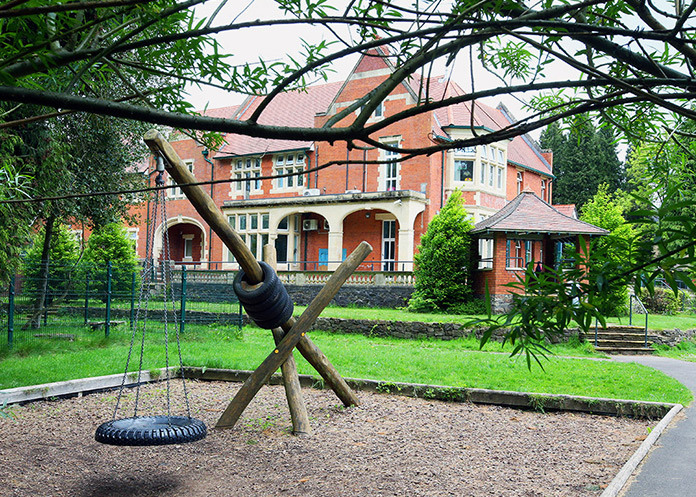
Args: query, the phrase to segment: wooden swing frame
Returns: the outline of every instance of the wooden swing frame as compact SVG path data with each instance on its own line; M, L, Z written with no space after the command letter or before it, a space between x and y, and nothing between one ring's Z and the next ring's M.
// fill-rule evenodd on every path
M359 405L358 398L325 355L310 339L306 334L318 316L338 292L343 284L373 249L364 240L340 265L314 299L297 320L293 316L279 328L272 330L276 347L248 378L234 397L216 423L216 428L230 428L235 425L242 413L264 384L268 382L272 374L280 367L295 434L309 434L311 430L292 350L297 349L322 377L346 407ZM150 130L144 136L144 141L155 156L162 157L165 168L184 193L196 210L232 253L243 270L250 284L260 284L263 280L263 271L255 257L238 234L233 230L211 198L200 186L194 185L197 181L173 148L157 130Z

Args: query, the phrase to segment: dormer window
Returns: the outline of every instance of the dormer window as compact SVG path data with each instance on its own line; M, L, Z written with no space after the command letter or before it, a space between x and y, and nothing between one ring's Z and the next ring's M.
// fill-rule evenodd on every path
M234 160L234 178L236 180L236 190L239 192L248 192L261 190L261 180L257 178L261 177L261 161L260 157L248 157Z
M306 157L304 153L289 153L285 154L279 154L274 157L274 174L277 176L285 176L275 178L275 185L276 189L293 189L293 190L304 187L304 174Z

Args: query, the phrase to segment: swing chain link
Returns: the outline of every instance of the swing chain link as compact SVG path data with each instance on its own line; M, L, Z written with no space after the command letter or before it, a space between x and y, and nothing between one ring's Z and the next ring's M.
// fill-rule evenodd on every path
M155 229L158 225L161 203L162 251L160 258L162 279L164 288L163 309L165 351L167 415L171 417L170 388L168 316L168 300L171 304L176 336L180 372L182 380L187 417L191 418L190 407L184 374L180 340L180 328L176 315L171 262L170 243L167 222L165 190L156 191L151 222L147 227L146 244L146 253L139 290L139 297L130 342L126 364L112 418L115 420L118 412L132 355L137 329L141 326L141 342L133 417L137 417L143 364L146 329L148 319L149 303L152 291L150 287L152 282L156 280L156 267L154 263L154 251ZM163 171L160 171L155 181L158 187L164 185ZM143 314L142 325L140 325L141 310Z

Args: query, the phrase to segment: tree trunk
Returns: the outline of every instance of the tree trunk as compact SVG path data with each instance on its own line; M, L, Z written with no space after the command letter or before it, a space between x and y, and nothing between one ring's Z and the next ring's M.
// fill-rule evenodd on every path
M41 315L44 310L47 295L49 274L50 252L51 241L53 234L55 222L55 216L51 215L47 218L44 229L45 233L41 259L41 266L39 274L39 279L37 287L38 290L34 304L34 309L31 318L31 328L36 329L40 328L40 323Z

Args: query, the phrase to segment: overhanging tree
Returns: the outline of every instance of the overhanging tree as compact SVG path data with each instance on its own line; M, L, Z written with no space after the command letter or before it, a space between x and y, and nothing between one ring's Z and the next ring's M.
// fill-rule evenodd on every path
M472 132L472 138L416 149L395 149L405 161L414 154L430 154L440 150L495 142L585 114L630 139L651 140L673 125L677 117L693 119L696 115L692 105L696 81L690 68L696 63L693 28L694 8L676 1L674 9L638 0L548 0L538 3L499 1L408 2L384 0L276 0L287 15L283 18L238 21L235 13L222 16L216 8L209 19L198 20L192 9L206 0L116 0L64 3L58 0L40 1L9 2L0 8L0 44L0 100L45 106L33 118L60 112L82 111L189 129L232 133L271 138L357 142L387 149L378 139L380 132L395 121L460 102L501 95L529 96L529 116L491 133ZM320 128L263 125L260 121L270 102L282 91L302 87L316 78L326 78L331 64L353 54L368 53L381 46L395 69L387 79ZM221 33L255 29L271 30L279 25L318 26L326 31L323 41L305 44L302 53L290 58L237 63L214 38ZM437 64L470 66L472 87L467 94L435 99L423 85L412 108L376 122L369 119L375 109L402 81L424 82ZM538 297L546 299L545 312L527 315L511 332L528 336L554 333L573 316L585 326L589 312L573 303L597 289L589 280L578 295L566 291L566 287L545 288L530 275L523 283L536 285ZM232 92L269 95L248 120L240 121L192 115L184 99L185 86L190 83L224 88ZM678 257L682 264L694 265L694 226L682 221L676 247L665 251L638 271L654 271ZM477 60L502 83L485 85L478 79ZM102 81L122 81L119 93L103 94L95 90ZM650 208L641 211L646 220L665 214L664 209ZM148 77L163 78L158 92L144 83ZM660 227L659 238L674 238L676 234ZM7 116L8 127L27 121ZM227 1L207 2L221 8ZM558 284L548 277L546 285Z

